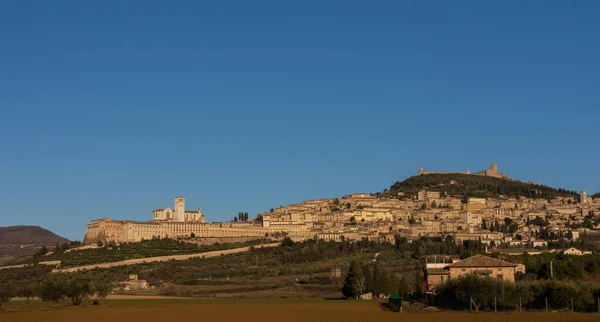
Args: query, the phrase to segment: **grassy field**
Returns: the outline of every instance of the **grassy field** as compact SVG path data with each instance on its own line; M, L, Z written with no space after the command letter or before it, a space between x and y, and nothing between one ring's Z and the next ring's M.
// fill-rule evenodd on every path
M87 304L82 307L60 307L44 306L25 308L23 303L11 303L0 312L0 320L17 322L26 321L50 321L70 322L80 321L93 322L98 321L125 322L142 321L146 322L183 321L254 321L258 322L333 321L351 322L356 321L389 321L408 320L416 322L451 321L472 322L485 320L487 322L509 322L599 321L600 314L557 313L553 314L531 313L520 314L514 313L489 313L479 314L438 312L434 313L394 313L383 309L377 302L369 301L360 302L354 301L296 300L245 300L241 301L223 300L179 300L161 299L159 300L105 300L101 306L92 307Z

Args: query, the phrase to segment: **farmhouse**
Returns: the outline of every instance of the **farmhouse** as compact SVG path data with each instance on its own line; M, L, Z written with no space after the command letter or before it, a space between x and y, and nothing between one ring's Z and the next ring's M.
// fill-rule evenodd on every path
M475 256L453 263L443 264L441 268L438 264L427 268L427 282L429 290L434 290L438 285L443 283L450 279L454 279L467 274L475 274L500 280L514 282L515 280L515 273L518 271L524 271L524 266L521 264L516 264L482 255L475 255Z

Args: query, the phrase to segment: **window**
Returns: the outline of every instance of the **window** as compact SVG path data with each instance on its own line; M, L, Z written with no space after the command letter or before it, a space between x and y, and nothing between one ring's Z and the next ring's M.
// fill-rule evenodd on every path
M444 283L448 281L449 280L449 276L447 275L442 275L441 278L441 283Z

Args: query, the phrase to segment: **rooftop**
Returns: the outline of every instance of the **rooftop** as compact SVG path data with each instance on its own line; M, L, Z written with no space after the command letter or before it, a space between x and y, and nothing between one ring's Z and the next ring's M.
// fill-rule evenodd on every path
M482 267L516 267L518 264L508 262L503 260L497 259L482 255L476 255L458 262L452 264L447 267L453 268Z

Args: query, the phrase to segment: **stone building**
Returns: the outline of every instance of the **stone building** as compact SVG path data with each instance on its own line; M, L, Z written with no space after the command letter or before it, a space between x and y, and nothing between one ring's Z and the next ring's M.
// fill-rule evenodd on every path
M475 256L450 264L448 267L450 274L450 279L457 278L464 275L474 273L483 276L490 277L495 279L514 282L515 280L515 275L518 264L512 263L482 255L475 255Z
M524 272L525 268L523 264L516 264L482 255L476 255L469 258L451 263L445 264L427 265L427 282L429 290L433 290L439 285L451 279L455 279L468 274L476 274L482 276L504 281L515 282L515 272Z
M174 201L174 210L171 210L171 208L167 208L157 209L153 211L153 221L164 221L187 222L204 222L205 220L204 216L199 207L194 210L185 210L185 197L176 197Z

